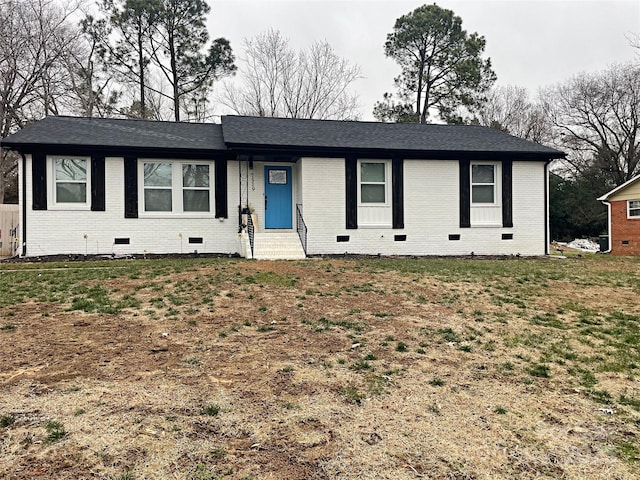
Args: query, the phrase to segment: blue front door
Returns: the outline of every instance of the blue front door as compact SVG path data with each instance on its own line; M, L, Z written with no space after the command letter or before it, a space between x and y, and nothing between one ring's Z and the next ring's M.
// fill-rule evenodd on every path
M288 229L292 228L292 191L291 166L265 166L265 229Z

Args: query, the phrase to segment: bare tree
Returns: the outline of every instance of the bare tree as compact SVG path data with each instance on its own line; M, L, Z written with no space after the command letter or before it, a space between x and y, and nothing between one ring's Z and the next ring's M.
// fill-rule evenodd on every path
M0 137L5 137L29 123L48 114L59 114L66 108L68 96L68 78L63 59L70 46L74 44L77 33L71 26L70 17L77 8L76 4L67 4L63 7L50 0L0 0ZM0 155L0 203L4 199L7 178L15 182L17 165L15 156L3 151Z
M620 185L640 173L640 64L636 63L614 65L601 72L590 74L582 74L545 92L546 106L559 146L570 153L567 159L567 165L577 176L595 167L605 175L613 186Z
M353 120L359 116L358 97L349 90L353 83L362 76L359 67L338 56L327 42L316 42L306 51L295 52L290 45L288 39L283 38L279 31L270 30L251 39L244 39L245 55L241 60L242 65L239 70L239 87L227 81L223 87L221 102L237 114L276 117Z
M542 103L531 101L526 88L510 85L506 86L496 86L487 92L485 101L478 109L473 123L487 126L501 130L518 137L542 143L549 142L551 138L551 129Z
M636 55L640 57L640 34L638 33L629 33L626 37L629 42L630 46L635 49L636 49Z
M85 33L93 36L104 65L117 73L119 82L137 87L138 95L128 112L133 116L141 118L149 118L151 114L147 110L147 92L150 82L148 78L149 73L150 53L153 49L151 45L151 39L155 33L154 27L158 21L163 3L159 0L101 0L98 4L102 18L95 18L89 14L84 20L83 25Z
M102 60L104 51L100 39L106 36L106 22L96 20L90 16L86 16L80 23L82 33L74 44L68 50L64 57L64 61L68 76L69 93L72 97L73 110L83 116L90 117L108 117L118 112L118 102L122 95L121 88L116 82L111 73L103 64Z

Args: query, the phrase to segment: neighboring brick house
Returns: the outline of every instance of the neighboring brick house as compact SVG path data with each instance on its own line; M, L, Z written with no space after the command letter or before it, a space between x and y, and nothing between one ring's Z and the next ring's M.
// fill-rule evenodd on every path
M156 254L188 252L234 254L257 258L296 258L285 251L285 245L292 243L299 256L335 254L402 255L544 255L548 249L548 166L551 160L565 156L561 151L480 126L426 125L223 116L220 125L117 119L47 117L2 140L2 146L20 152L20 217L21 256L61 254Z
M640 255L640 174L627 182L604 195L598 199L608 206L609 249L606 251L616 255Z

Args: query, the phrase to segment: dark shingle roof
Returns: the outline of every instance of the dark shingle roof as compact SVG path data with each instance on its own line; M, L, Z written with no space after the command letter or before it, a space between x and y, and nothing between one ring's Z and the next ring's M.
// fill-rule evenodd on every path
M407 158L453 158L459 153L490 156L498 154L537 159L561 158L565 155L560 151L489 128L477 126L428 125L271 118L261 117L222 116L222 125L105 118L49 117L28 126L1 141L4 147L15 148L25 151L31 148L50 149L81 148L96 148L121 151L138 150L153 152L183 152L198 155L231 150L238 153L281 152L291 155L315 153L340 156L347 153L388 155L397 152Z
M356 149L434 152L491 152L532 154L556 158L564 156L560 151L486 127L465 125L405 124L317 120L230 116L223 116L222 121L224 141L231 147L251 146L294 147L316 147L342 149Z
M28 126L3 140L2 145L10 147L17 147L31 145L121 147L198 150L227 150L222 138L221 126L217 124L203 124L105 118L47 117Z

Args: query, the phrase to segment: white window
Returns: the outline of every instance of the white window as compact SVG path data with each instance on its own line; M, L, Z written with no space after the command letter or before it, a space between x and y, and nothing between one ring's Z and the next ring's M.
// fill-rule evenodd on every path
M183 211L188 212L208 212L211 210L210 205L210 166L207 164L182 164L182 183L183 205Z
M497 188L496 175L496 165L492 163L473 163L471 166L471 204L496 204L496 192Z
M364 204L388 204L388 171L387 162L361 161L359 171L359 183L360 187L359 194L359 203Z
M90 158L86 157L64 156L51 156L48 165L49 173L53 183L49 198L53 207L59 206L65 208L80 209L89 208L90 202L90 194L91 190L90 183L91 174L90 169L91 165Z
M472 162L470 167L471 185L471 227L494 227L501 226L502 222L501 191L501 171L499 162Z
M628 208L628 218L640 218L640 200L628 200L627 204Z
M184 213L189 214L208 213L213 211L212 205L211 184L212 165L207 162L155 160L141 160L139 164L139 172L142 179L141 186L141 209L143 213Z
M375 160L363 159L358 161L357 173L358 187L358 226L368 228L390 228L392 224L391 191L391 161L387 160Z

